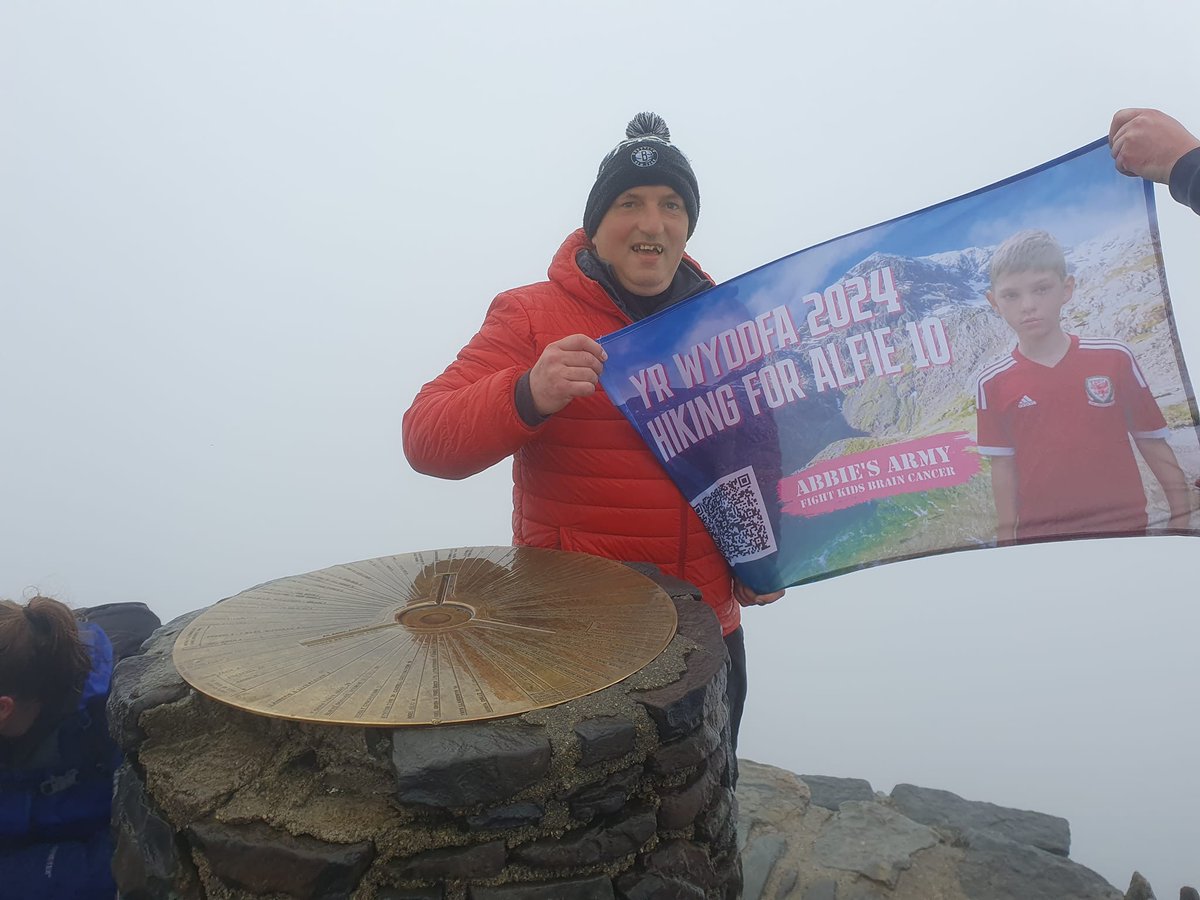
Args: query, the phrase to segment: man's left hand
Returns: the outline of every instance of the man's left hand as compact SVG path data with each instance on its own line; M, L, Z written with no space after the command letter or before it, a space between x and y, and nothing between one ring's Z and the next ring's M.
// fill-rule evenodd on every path
M769 605L784 596L785 590L764 594L757 594L737 578L733 579L733 595L741 607Z

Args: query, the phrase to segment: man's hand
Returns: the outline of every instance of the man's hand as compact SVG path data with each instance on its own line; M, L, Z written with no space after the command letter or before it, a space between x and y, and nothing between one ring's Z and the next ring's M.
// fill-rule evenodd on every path
M1138 176L1164 184L1168 184L1172 168L1182 155L1200 146L1200 140L1186 130L1177 120L1156 109L1122 109L1115 114L1110 126L1109 141L1116 167L1122 174Z
M733 578L733 594L735 599L742 607L767 605L774 602L784 596L785 590L760 595L756 593L738 579Z
M535 408L541 416L546 417L558 412L575 398L594 394L607 354L596 341L582 334L574 334L549 344L530 371L529 385Z

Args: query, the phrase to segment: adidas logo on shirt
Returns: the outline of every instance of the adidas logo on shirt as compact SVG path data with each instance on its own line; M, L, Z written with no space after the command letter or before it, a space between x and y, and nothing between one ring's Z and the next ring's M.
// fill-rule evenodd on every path
M1026 408L1038 405L1036 401L1031 398L1027 394L1022 396L1021 400L1017 404L1018 408Z

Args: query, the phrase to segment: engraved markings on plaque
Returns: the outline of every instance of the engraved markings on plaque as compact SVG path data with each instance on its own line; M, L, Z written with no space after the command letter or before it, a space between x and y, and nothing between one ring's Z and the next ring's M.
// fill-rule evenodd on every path
M653 583L622 565L577 554L524 548L490 547L424 552L364 561L270 582L215 605L186 627L176 643L175 660L182 675L199 690L232 704L266 714L298 719L386 725L465 721L512 714L568 700L613 684L645 665L665 647L675 630L675 611L669 599Z

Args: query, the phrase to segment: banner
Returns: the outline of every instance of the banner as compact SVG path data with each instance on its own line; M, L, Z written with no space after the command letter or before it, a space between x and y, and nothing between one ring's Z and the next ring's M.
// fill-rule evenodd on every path
M760 593L899 559L1006 543L1152 533L1198 533L1192 510L1200 458L1195 398L1183 362L1168 298L1151 184L1117 174L1104 140L1035 169L945 203L817 245L751 271L600 340L608 354L601 384L664 466L708 528L738 577Z

